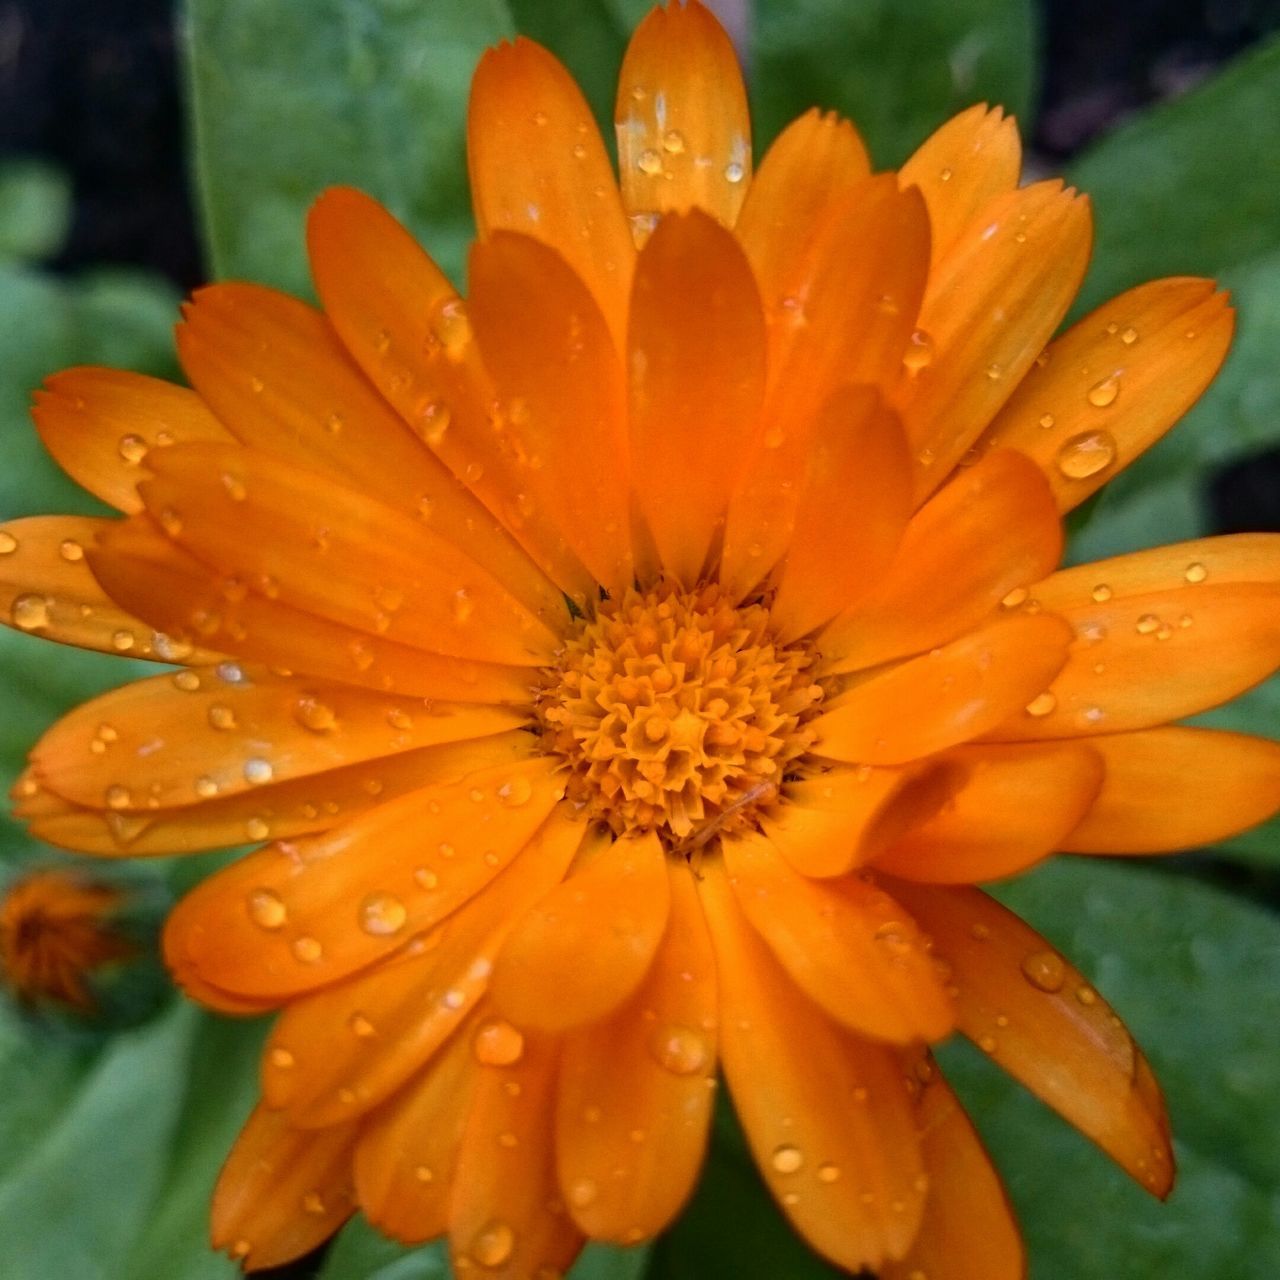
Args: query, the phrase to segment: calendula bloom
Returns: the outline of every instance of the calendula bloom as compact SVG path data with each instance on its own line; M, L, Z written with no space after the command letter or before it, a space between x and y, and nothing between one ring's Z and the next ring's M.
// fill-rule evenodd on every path
M34 415L51 453L123 519L33 518L4 526L1 567L15 625L59 640L181 665L74 710L43 737L17 790L18 808L42 839L111 858L270 840L198 886L170 915L165 953L188 994L229 1014L280 1011L262 1062L263 1098L231 1154L214 1197L214 1242L257 1269L310 1250L356 1209L404 1242L448 1235L459 1274L558 1276L588 1239L639 1242L668 1224L695 1182L720 1068L768 1187L801 1236L836 1265L900 1280L1021 1277L1022 1247L996 1174L928 1050L958 1029L1160 1196L1174 1172L1164 1108L1148 1064L1100 995L1055 949L973 884L1015 873L1056 851L1143 855L1213 841L1280 807L1280 749L1265 740L1169 724L1233 697L1280 663L1280 540L1259 535L1209 539L1060 571L1063 516L1160 436L1208 385L1230 342L1232 312L1210 281L1170 278L1132 290L1052 339L1080 283L1091 245L1088 202L1056 181L1022 186L1014 122L980 106L943 125L898 172L875 175L851 125L815 111L788 127L754 173L745 92L729 41L694 0L652 12L629 45L618 95L619 183L578 88L549 52L521 39L481 62L470 99L469 158L478 228L465 302L401 226L368 196L333 189L314 205L307 236L320 310L265 288L225 283L198 292L177 335L190 390L125 373L78 368L51 378Z
M32 1006L51 1001L87 1013L97 1004L90 988L100 970L136 955L138 946L116 928L116 916L124 900L120 890L69 871L49 869L32 872L12 882L0 896L0 983L23 1005Z

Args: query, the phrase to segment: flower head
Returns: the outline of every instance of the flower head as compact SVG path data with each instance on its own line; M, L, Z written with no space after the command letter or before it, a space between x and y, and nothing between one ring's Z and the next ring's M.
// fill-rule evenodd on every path
M1091 240L1088 203L1056 181L1020 187L1017 130L1001 113L977 106L940 128L898 172L874 175L852 126L814 111L784 130L754 174L745 93L728 39L697 0L652 12L631 42L618 90L619 184L579 91L551 54L524 39L491 51L476 72L468 150L478 226L465 302L390 214L354 190L330 190L315 204L307 235L321 311L262 287L217 284L195 295L177 340L192 390L95 368L52 377L35 410L43 439L72 475L124 513L120 520L34 518L5 526L0 563L15 625L52 638L182 665L89 703L49 730L18 788L19 809L43 839L109 857L271 841L202 883L170 916L166 956L190 996L233 1014L280 1010L263 1062L263 1100L230 1156L215 1197L215 1242L257 1269L307 1251L359 1206L382 1231L410 1242L448 1233L459 1272L526 1277L560 1274L588 1238L634 1243L663 1229L689 1194L702 1156L718 1067L722 1068L761 1171L797 1231L837 1265L896 1277L1020 1276L1021 1247L996 1175L928 1051L954 1029L967 1035L1159 1195L1173 1178L1163 1103L1145 1060L1099 995L1049 944L972 884L1015 873L1056 851L1143 854L1196 844L1253 824L1280 806L1280 752L1273 743L1169 723L1235 696L1280 663L1280 545L1273 536L1212 539L1061 571L1062 517L1163 433L1206 387L1228 347L1232 314L1210 281L1169 279L1130 291L1052 340L1082 278Z

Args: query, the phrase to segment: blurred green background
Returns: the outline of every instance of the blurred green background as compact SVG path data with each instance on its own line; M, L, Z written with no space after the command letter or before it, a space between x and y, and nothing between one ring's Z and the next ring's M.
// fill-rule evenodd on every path
M0 3L0 516L97 509L44 459L25 414L31 390L48 373L72 363L106 363L174 377L170 332L181 290L209 277L248 277L307 293L301 238L303 209L324 184L351 181L386 201L456 277L469 231L462 130L469 73L484 46L520 30L548 43L571 65L605 123L624 40L648 0L193 0L175 13L165 1L130 4ZM1036 173L1063 170L1095 200L1098 243L1082 306L1156 274L1216 274L1236 295L1240 335L1223 375L1181 428L1113 483L1075 530L1070 555L1081 560L1215 531L1280 527L1280 44L1280 7L1262 0L1106 5L997 0L729 0L750 69L758 153L785 121L815 102L853 116L881 165L895 165L948 114L979 99L1003 103L1018 113ZM1183 1280L1272 1280L1280 1271L1280 826L1274 823L1220 848L1140 865L1061 859L999 892L1094 977L1146 1047L1169 1096L1182 1177L1168 1205L1152 1203L1071 1130L962 1045L943 1055L1005 1174L1030 1241L1032 1280L1173 1276ZM7 1280L226 1280L236 1269L205 1249L206 1202L218 1166L251 1102L261 1025L218 1020L169 1000L108 1003L113 1015L90 1032L0 1006L0 1274ZM766 1198L726 1113L700 1191L680 1224L648 1250L589 1250L575 1280L831 1276L791 1235ZM8 788L35 736L65 708L134 674L124 664L0 631L0 779ZM448 1274L437 1249L403 1251L354 1222L327 1252L278 1273L327 1280L424 1280ZM1205 722L1275 734L1280 687L1273 681ZM177 892L208 863L159 861L120 872L155 895ZM33 846L9 819L0 820L0 876L62 856Z

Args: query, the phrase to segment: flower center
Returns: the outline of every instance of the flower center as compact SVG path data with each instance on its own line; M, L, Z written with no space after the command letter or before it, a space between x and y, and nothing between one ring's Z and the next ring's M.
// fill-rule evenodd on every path
M687 593L669 585L603 602L593 619L582 619L561 652L557 666L548 670L536 709L545 748L565 760L569 773L566 795L621 834L656 831L670 850L695 848L719 833L748 826L757 810L776 801L783 782L813 742L809 725L825 693L810 671L816 654L806 643L780 644L772 637L768 609L759 603L734 606L718 586L706 585Z

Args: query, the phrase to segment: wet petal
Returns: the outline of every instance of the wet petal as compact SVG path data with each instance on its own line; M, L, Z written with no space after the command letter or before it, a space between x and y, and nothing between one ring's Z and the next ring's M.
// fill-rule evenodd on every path
M211 984L258 999L309 991L370 964L448 916L486 886L524 848L555 805L560 789L546 760L534 759L511 766L480 771L456 784L437 784L392 801L323 835L282 842L246 856L211 877L186 896L172 912L165 930L165 954L176 971L193 970Z
M1076 970L1034 930L976 888L918 886L895 881L890 889L934 938L939 956L952 967L960 1029L1006 1070L1104 1150L1139 1183L1161 1197L1167 1194L1173 1178L1172 1152L1163 1100L1149 1066L1120 1020Z
M984 734L1006 721L1014 709L1026 706L1063 666L1071 632L1058 617L1039 615L1000 619L920 658L911 659L845 692L813 725L818 738L814 752L828 758L867 764L896 764L918 759Z
M899 768L839 768L784 786L784 804L762 818L762 828L775 848L798 873L811 877L839 876L869 862L910 829L930 818L950 795L960 775L956 769L931 763Z
M1061 848L1072 852L1142 854L1197 847L1216 843L1270 818L1280 807L1280 744L1248 735L1184 727L1165 727L1132 734L1103 735L1089 741L1106 768L1100 793L1080 824L1061 842Z
M477 67L472 83L468 115L468 162L477 225L482 239L504 230L529 234L560 253L596 298L619 349L625 333L627 301L635 251L608 156L587 103L571 75L553 55L534 42L520 38L487 51Z
M793 532L780 575L780 585L770 613L784 643L810 632L865 594L884 571L896 551L911 510L911 472L906 440L899 423L872 388L858 387L832 397L815 427Z
M531 698L529 668L470 661L438 655L311 614L246 588L242 580L219 576L164 537L148 518L137 517L111 525L100 537L100 546L86 554L93 573L110 597L183 645L196 638L249 659L326 679L399 694L490 703L527 704Z
M539 1273L564 1274L582 1247L583 1237L558 1201L554 1165L554 1094L559 1045L552 1037L524 1035L519 1056L512 1062L485 1064L478 1071L454 1181L449 1210L449 1237L455 1275L479 1266L485 1275L507 1280L524 1280Z
M615 112L622 197L637 245L644 245L657 217L669 211L705 210L725 227L733 227L751 179L751 132L745 89L733 45L715 17L700 3L655 7L634 31L620 73Z
M991 200L1017 188L1021 167L1021 147L1016 122L1000 108L979 104L961 112L931 134L897 173L902 187L918 186L928 207L934 265L940 262Z
M188 389L136 373L93 367L76 367L51 376L36 394L31 414L44 445L62 468L83 487L117 509L132 513L143 509L136 487L149 451L178 443L230 441L231 435L198 396Z
M826 629L819 641L830 671L841 672L871 666L948 641L990 615L1004 598L1029 587L1057 564L1062 550L1062 528L1048 486L1032 464L1013 451L1001 451L964 470L925 505L908 524L894 561L868 595Z
M333 328L365 375L447 466L504 524L562 590L589 599L594 585L557 530L537 510L526 515L515 503L521 485L504 452L501 423L491 417L493 398L461 299L450 283L404 228L373 199L347 187L328 190L313 206L308 226L308 246L315 284Z
M554 627L565 617L563 603L545 602L555 619L536 619L468 556L418 521L342 484L259 452L235 446L198 445L172 449L153 463L154 477L140 485L148 509L181 547L249 589L294 607L390 640L458 657L530 665L546 658L555 642ZM306 504L298 504L299 490L306 490Z
M1046 746L968 746L955 749L945 757L963 770L966 777L939 812L904 835L875 862L876 869L909 879L937 883L969 883L999 878L1023 870L1059 848L1098 795L1103 776L1103 760L1089 746L1069 743Z
M1060 322L1081 283L1089 252L1092 230L1088 202L1055 182L1044 182L1006 193L988 203L933 271L918 325L931 339L934 355L903 388L901 411L920 464L916 491L923 495L938 487L1013 392Z
M566 1036L557 1099L556 1144L560 1191L574 1220L589 1237L626 1244L658 1234L676 1214L693 1187L706 1145L715 1082L717 993L714 958L692 876L683 860L668 859L672 913L650 972L633 997L605 1021Z
M947 1034L953 1023L953 1011L937 977L923 939L914 924L886 893L856 877L814 882L793 871L764 836L748 833L723 841L724 866L740 907L796 984L825 1011L853 1030L879 1040L906 1043L917 1039L936 1040Z
M723 520L744 447L752 438L764 388L765 343L759 296L745 257L731 234L700 212L666 217L640 255L632 297L628 343L631 453L638 463L633 481L640 513L645 518L663 568L690 587L698 580L719 523ZM656 10L653 16L689 12Z
M79 516L32 516L0 525L0 617L13 628L63 643L107 653L166 662L215 663L221 655L159 631L120 607L105 593L91 571L87 552L117 522Z
M412 941L384 964L292 1002L275 1025L263 1063L263 1093L269 1104L287 1109L294 1123L309 1127L339 1123L378 1104L408 1080L456 1030L484 994L495 957L515 921L562 878L583 837L584 826L567 814L553 814L509 867L428 936Z
M666 925L670 901L664 853L655 834L612 842L598 834L584 849L573 872L518 922L501 951L493 974L492 991L495 1007L513 1022L546 1030L561 1030L590 1022L610 1012L636 989L648 970Z
M508 403L509 435L527 503L550 513L583 564L608 591L621 593L634 583L628 518L629 480L623 371L603 315L585 286L554 250L526 236L498 233L472 249L469 272L471 318L497 393Z
M906 1253L924 1210L923 1166L909 1095L893 1051L846 1033L793 986L736 905L725 874L710 861L698 886L714 942L721 984L721 1051L726 1077L755 1159L772 1194L803 1238L824 1257L853 1272Z
M913 1066L918 1078L923 1077L916 1112L929 1188L921 1226L905 1258L881 1265L878 1280L1015 1280L1026 1280L1026 1258L1013 1210L999 1176L963 1107L928 1057L920 1057Z
M1066 512L1081 503L1157 440L1187 412L1211 382L1225 358L1234 328L1234 313L1209 279L1173 278L1146 283L1104 304L1052 343L1028 373L977 444L979 448L1015 447L1035 460L1047 476L1060 509Z
M405 1244L418 1244L444 1234L448 1225L448 1205L475 1075L471 1038L475 1025L474 1019L449 1040L438 1055L387 1105L361 1125L354 1157L354 1179L360 1207L371 1223L380 1231Z
M280 1113L257 1106L228 1156L214 1192L212 1214L212 1245L227 1252L249 1271L275 1267L305 1254L329 1237L354 1211L351 1171L351 1152L355 1134L351 1125L316 1131L302 1131L291 1127Z

